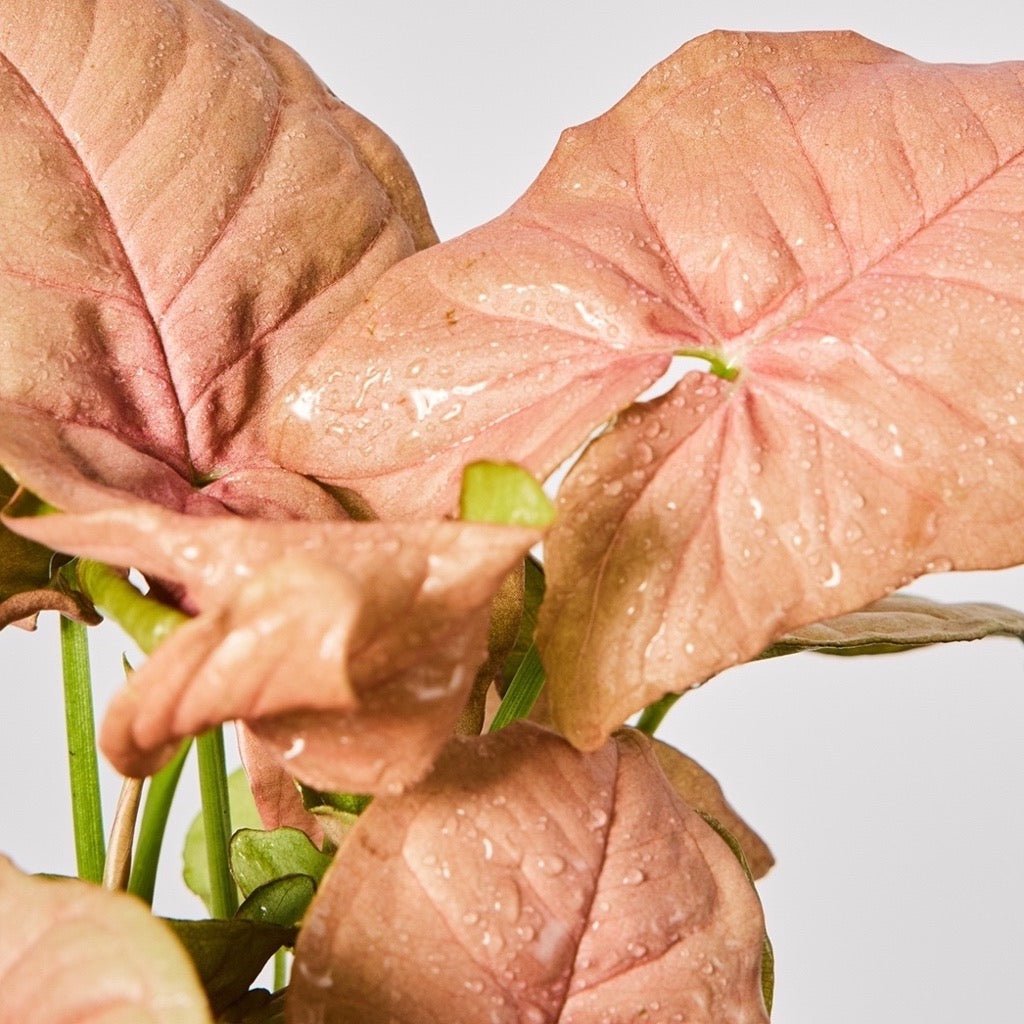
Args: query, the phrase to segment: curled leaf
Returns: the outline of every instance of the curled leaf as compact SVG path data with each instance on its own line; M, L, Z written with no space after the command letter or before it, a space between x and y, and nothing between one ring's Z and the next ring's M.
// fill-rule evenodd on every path
M854 612L806 626L782 637L765 652L765 657L807 650L837 654L888 653L939 643L976 640L999 635L1015 637L1024 640L1024 613L998 605L983 603L965 603L947 604L908 594L894 594Z
M152 917L140 900L74 880L56 880L26 877L0 856L0 1023L7 1024L124 1024L129 1020L141 1024L212 1024L206 1000L191 962L164 923Z
M287 827L272 830L242 829L233 834L230 846L230 860L232 874L246 898L258 888L281 877L299 875L307 877L315 884L319 883L331 859L317 849L303 832Z
M767 1022L759 982L764 927L757 896L731 851L667 784L644 737L624 731L593 755L579 754L552 732L519 722L492 736L453 741L428 779L400 799L378 798L364 814L330 869L299 936L288 1010L295 1020L425 1023L451 1019L454 999L460 1024L666 1020Z
M150 774L171 754L178 739L231 719L242 719L293 775L317 789L372 793L419 779L453 729L486 650L489 606L503 579L541 535L532 529L482 524L433 522L413 524L268 522L210 515L201 522L142 502L118 503L90 514L51 516L14 521L22 532L57 545L66 543L100 561L134 566L156 578L175 581L201 614L174 633L132 677L111 705L100 737L104 750L124 774Z

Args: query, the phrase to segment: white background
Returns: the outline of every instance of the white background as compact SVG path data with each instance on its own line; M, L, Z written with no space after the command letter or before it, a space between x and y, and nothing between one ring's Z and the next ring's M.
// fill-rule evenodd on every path
M866 661L804 656L736 669L685 699L669 718L662 734L702 761L723 783L733 802L771 843L779 863L761 887L779 968L775 1020L788 1024L1020 1022L1019 978L1024 947L1024 785L1020 768L1024 735L1024 646L1010 639L997 639ZM618 99L643 72L686 40L715 27L768 29L853 28L923 59L974 62L1024 58L1024 6L991 3L789 1L784 8L722 0L702 5L634 0L616 5L543 3L397 3L236 0L236 7L299 50L340 96L390 132L416 169L442 239L498 214L522 192L546 160L561 128L596 116ZM62 717L55 622L47 620L34 636L11 630L0 636L3 696L0 760L0 845L26 869L72 873L73 854L62 747ZM946 599L987 599L1024 607L1024 571L930 578L915 589ZM198 805L193 777L185 775L158 892L158 911L190 917L201 909L176 880L181 832ZM106 628L96 631L97 702L102 705L118 683L122 638ZM109 772L105 782L108 820L118 783Z

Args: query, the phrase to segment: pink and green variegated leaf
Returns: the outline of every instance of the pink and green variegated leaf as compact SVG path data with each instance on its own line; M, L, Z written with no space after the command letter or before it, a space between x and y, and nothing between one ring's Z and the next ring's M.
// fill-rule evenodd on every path
M400 799L379 798L365 811L329 869L300 934L288 1004L289 1019L334 1022L437 1024L457 1019L462 1024L596 1024L609 1021L684 1020L700 1024L767 1022L759 981L764 925L758 899L731 850L668 784L644 736L623 731L594 754L580 754L553 733L521 721L492 736L452 741L427 779Z
M562 489L559 520L546 546L549 587L538 634L556 720L576 744L595 748L627 715L667 691L680 691L759 651L792 628L858 608L930 568L1004 567L1024 557L1024 159L1024 65L929 66L848 33L777 35L715 33L688 44L649 73L609 114L565 134L549 164L525 196L501 218L389 271L288 388L277 422L276 451L289 466L362 491L384 515L408 515L424 496L446 508L464 460L498 453L544 473L615 413L616 426L590 446ZM622 409L677 353L703 353L715 373L690 372L663 398ZM364 435L376 445L368 458L358 447Z
M243 491L250 505L273 507L298 488L294 474L271 470L263 440L263 420L276 392L314 351L340 316L361 301L371 283L390 265L436 240L412 174L395 146L376 128L334 97L294 53L215 0L9 0L0 19L0 107L6 112L0 176L0 434L26 416L43 415L78 449L91 448L109 469L126 468L133 451L160 463L159 469L109 480L150 499L181 507L187 487L221 477L211 492L230 508ZM122 467L110 465L122 449Z
M6 858L0 859L0 1024L178 1024L213 1024L208 1004L191 960L165 924L152 917L141 901L74 880L39 879L21 874Z
M213 514L198 518L98 488L88 510L5 520L30 539L115 565L134 567L170 588L184 606L199 613L162 644L112 701L101 734L101 747L124 774L149 775L172 754L178 740L226 720L243 719L262 744L294 776L323 791L377 792L398 788L421 777L455 726L486 652L490 605L501 584L541 535L533 529L456 522L384 523L271 521ZM66 473L43 497L55 505L68 496L94 495L85 476L74 482ZM39 482L28 476L32 488L49 483L45 464Z

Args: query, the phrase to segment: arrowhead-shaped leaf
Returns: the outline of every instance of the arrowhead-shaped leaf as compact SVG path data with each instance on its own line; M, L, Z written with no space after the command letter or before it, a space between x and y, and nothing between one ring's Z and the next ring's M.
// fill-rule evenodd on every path
M211 1024L212 1019L193 965L165 924L152 917L142 901L74 880L55 880L26 877L0 856L0 1022L8 1024L126 1024Z
M774 35L716 33L691 42L653 70L607 115L566 133L538 181L504 216L391 270L289 386L278 415L275 451L292 468L362 491L382 515L407 515L425 502L448 508L463 462L483 458L512 459L542 476L614 414L616 425L590 445L561 490L557 522L545 546L549 590L538 631L555 721L577 744L593 749L630 714L669 691L682 691L804 624L852 611L929 569L999 567L1024 560L1024 284L1024 89L1021 65L925 65L847 32ZM713 373L691 372L664 397L623 410L678 354L701 355ZM371 365L380 385L361 387Z
M540 1024L683 1019L702 1023L767 1021L759 983L764 927L757 896L732 852L668 785L645 738L625 731L593 755L581 755L553 733L518 722L496 735L452 742L427 780L401 798L378 798L363 815L325 878L299 939L289 1001L290 1019L428 1024L456 1019L462 1024Z
M232 11L208 0L140 0L129 5L89 0L9 0L0 21L0 108L5 112L0 181L0 464L22 480L16 433L37 434L33 459L57 480L84 468L88 478L184 510L230 508L278 518L303 506L318 487L270 466L262 441L263 419L273 396L384 269L435 239L413 177L391 140L332 95L293 52ZM65 508L84 508L102 490L81 486ZM334 503L321 491L304 515L317 518ZM0 566L0 598L17 585ZM37 608L52 606L52 595L38 591Z

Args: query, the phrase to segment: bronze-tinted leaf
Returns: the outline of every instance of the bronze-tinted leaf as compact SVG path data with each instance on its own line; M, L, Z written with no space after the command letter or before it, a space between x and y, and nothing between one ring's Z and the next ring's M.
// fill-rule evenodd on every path
M22 875L4 857L0 861L0 1024L128 1024L212 1024L210 1013L194 967L165 924L152 917L141 901L74 880L41 879Z
M652 747L660 767L673 787L688 806L713 818L731 834L739 845L754 879L762 878L775 863L773 855L765 842L737 813L728 802L718 781L698 763L673 747L659 740L652 740Z
M174 582L200 614L163 643L113 700L101 733L101 745L119 770L127 774L149 774L173 753L177 740L229 719L241 719L294 776L322 791L377 792L419 779L452 731L486 651L490 603L501 582L541 535L530 528L451 522L400 524L337 522L269 522L222 515L198 519L140 501L122 501L90 513L50 515L13 521L23 533L58 548L68 544L86 556L117 565L133 565L153 577Z
M364 813L326 876L300 934L289 1002L289 1019L430 1024L457 1019L461 1024L595 1024L599 1021L682 1020L696 1022L767 1022L759 982L764 927L757 896L732 852L666 782L644 737L624 731L594 754L579 754L557 736L536 726L518 722L498 734L452 742L427 780L400 799L378 798Z
M998 605L983 603L947 604L908 594L894 594L854 612L806 626L782 637L764 653L769 656L807 650L838 654L887 653L938 643L976 640L1001 635L1024 639L1024 613Z

